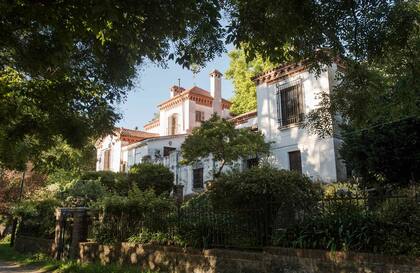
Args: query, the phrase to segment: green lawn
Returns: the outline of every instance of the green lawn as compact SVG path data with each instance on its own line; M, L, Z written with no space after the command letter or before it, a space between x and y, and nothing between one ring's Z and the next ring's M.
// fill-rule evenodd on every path
M116 265L108 265L104 266L99 264L81 264L74 261L63 262L57 261L43 254L37 254L27 255L21 254L17 252L12 248L10 248L8 239L0 241L0 260L9 261L15 262L24 265L37 265L41 267L45 272L58 273L154 273L151 271L141 271L132 267L123 267Z

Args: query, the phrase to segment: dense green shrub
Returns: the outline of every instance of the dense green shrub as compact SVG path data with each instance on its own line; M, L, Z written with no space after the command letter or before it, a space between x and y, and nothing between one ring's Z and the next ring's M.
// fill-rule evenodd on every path
M366 203L367 199L356 200L349 198L336 198L323 200L316 212L304 218L302 222L274 234L274 243L281 246L290 247L334 250L371 252L395 255L409 255L416 256L420 255L420 208L414 198L385 198L380 205L370 209Z
M75 180L65 185L64 190L60 193L60 197L63 206L74 207L88 207L94 202L98 201L106 195L106 189L103 185L100 180Z
M140 163L132 166L129 173L128 178L132 185L136 185L141 190L152 189L159 195L164 193L168 194L172 191L173 187L174 176L172 172L168 168L164 166L159 164L147 163Z
M280 170L270 166L262 166L249 169L241 172L236 170L227 174L222 175L217 181L213 183L209 190L209 195L211 200L215 207L220 208L229 209L234 211L247 209L269 211L276 214L289 223L295 219L298 214L312 210L319 197L319 193L315 188L310 179L295 172L284 170Z
M172 245L176 246L185 247L187 244L178 234L170 232L152 231L146 228L141 228L141 229L137 234L133 235L129 238L128 237L128 242L132 243L147 244L168 245Z
M55 215L54 217L55 209L59 206L59 202L55 199L46 199L39 201L25 201L21 202L15 206L12 210L13 215L19 218L19 223L18 234L24 234L32 236L37 236L45 238L53 238L55 231Z
M330 203L320 211L310 216L305 217L303 221L289 228L284 232L275 233L275 244L288 247L306 248L335 250L375 251L379 241L378 234L375 232L377 224L373 215L357 204L338 201Z
M402 199L395 198L384 201L382 205L377 210L377 219L379 223L379 227L377 231L383 240L381 247L381 251L392 255L401 254L416 256L420 256L420 206L415 199Z
M80 176L80 180L99 180L104 187L107 192L124 196L126 196L131 186L126 173L118 173L110 171L96 171L94 172L86 172Z
M96 208L99 209L100 215L94 226L94 235L96 240L103 243L119 242L123 242L132 236L138 234L143 227L157 232L167 232L173 221L175 221L175 204L173 200L162 195L160 196L156 195L153 190L140 191L135 185L129 192L127 197L121 196L107 196L96 204Z

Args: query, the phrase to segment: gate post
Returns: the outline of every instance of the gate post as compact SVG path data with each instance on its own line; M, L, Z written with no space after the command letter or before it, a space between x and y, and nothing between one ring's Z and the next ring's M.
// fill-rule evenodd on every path
M54 243L52 247L52 254L55 259L60 259L63 251L63 240L61 239L63 235L64 216L61 208L57 208L55 211L56 222L55 233Z
M69 254L71 259L73 259L78 258L79 252L79 243L87 240L88 230L88 224L87 213L88 209L84 207L79 207L81 208L75 208L73 212L73 222L72 239L70 248L70 252Z

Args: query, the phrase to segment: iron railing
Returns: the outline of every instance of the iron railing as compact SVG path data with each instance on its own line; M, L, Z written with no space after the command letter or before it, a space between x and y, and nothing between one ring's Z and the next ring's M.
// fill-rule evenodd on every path
M274 245L274 239L280 233L284 232L290 227L313 215L314 211L318 212L327 212L335 206L341 206L342 213L346 213L345 209L353 206L357 206L367 213L386 207L386 203L405 202L415 202L420 206L420 195L413 196L380 196L374 197L362 196L332 197L319 200L312 209L296 211L290 210L284 211L284 204L279 204L272 202L267 202L263 208L251 208L234 210L230 209L215 208L208 205L192 207L179 207L170 211L157 212L149 214L147 218L140 217L136 220L136 215L124 215L124 219L115 216L110 224L112 227L112 235L122 241L126 240L130 234L134 234L144 228L152 232L166 233L169 237L174 236L183 238L190 246L206 248L229 248L256 249Z

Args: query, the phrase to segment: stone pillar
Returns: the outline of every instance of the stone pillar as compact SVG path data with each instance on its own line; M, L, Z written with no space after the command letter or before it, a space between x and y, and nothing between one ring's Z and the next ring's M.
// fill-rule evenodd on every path
M70 252L69 254L71 259L73 259L78 258L79 254L79 244L80 242L84 242L87 240L88 230L87 212L87 208L75 208L73 214L73 221L72 240L70 248Z
M52 251L54 258L59 259L67 258L67 254L72 259L77 258L79 254L79 243L87 240L88 229L87 208L82 207L80 208L60 208L56 209L56 222L55 237L53 246ZM71 237L72 239L68 247L69 253L64 253L65 249L67 249L64 241L66 232L71 232ZM66 219L67 217L71 217L73 220L73 226L69 225L65 227Z
M57 208L55 212L56 221L55 234L54 242L51 250L52 254L55 259L60 259L63 251L64 245L63 247L63 242L62 238L64 230L63 229L64 219L65 221L64 216L62 212L62 208Z

